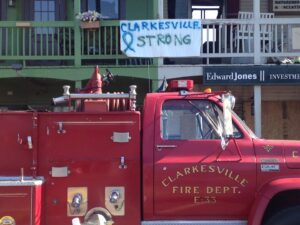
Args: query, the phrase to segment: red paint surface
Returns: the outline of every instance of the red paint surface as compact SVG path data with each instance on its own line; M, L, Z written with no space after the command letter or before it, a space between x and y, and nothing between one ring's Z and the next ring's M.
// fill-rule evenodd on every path
M67 187L88 187L88 210L97 207L104 207L106 186L125 186L125 216L113 216L114 225L130 224L135 225L140 224L141 220L203 220L214 220L225 219L249 220L250 225L259 224L270 199L279 192L292 189L300 189L299 180L300 175L298 153L300 145L297 141L282 141L253 139L237 119L232 119L243 135L241 139L231 140L225 152L221 149L220 140L162 140L160 133L160 120L162 103L169 99L205 99L221 106L219 99L212 94L196 94L189 96L180 96L176 93L148 94L145 102L142 129L140 122L140 113L134 112L81 113L76 112L66 113L55 113L9 112L0 114L0 149L2 157L0 159L0 175L6 177L10 176L19 177L24 170L24 176L33 178L37 176L45 178L41 186L0 187L0 216L12 216L18 224L30 224L29 220L33 217L33 225L45 225L70 224L73 217L67 216ZM114 143L111 138L114 132L129 132L131 138L128 143ZM281 167L279 171L267 172L261 171L261 165L270 159ZM70 173L65 177L52 177L51 172L52 167L67 167ZM176 149L157 151L156 145L177 145ZM126 169L119 169L120 157L125 157ZM32 137L33 149L29 148L27 141L28 136ZM266 145L274 146L271 151L266 151ZM63 128L59 131L59 122L63 123ZM28 202L32 202L33 206L32 211ZM19 193L19 196L11 193Z

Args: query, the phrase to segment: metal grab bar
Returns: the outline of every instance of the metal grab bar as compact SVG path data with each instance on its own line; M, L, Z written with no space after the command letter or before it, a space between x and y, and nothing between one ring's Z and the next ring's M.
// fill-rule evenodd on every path
M177 145L156 145L157 150L160 151L164 148L172 149L177 147Z

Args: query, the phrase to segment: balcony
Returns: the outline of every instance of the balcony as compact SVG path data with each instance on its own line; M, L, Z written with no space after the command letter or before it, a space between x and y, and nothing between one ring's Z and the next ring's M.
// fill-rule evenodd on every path
M114 66L127 66L154 65L156 61L151 59L129 58L122 54L120 50L119 29L119 21L101 21L101 25L99 29L81 29L77 21L33 22L21 21L0 21L0 67L7 67L16 62L21 64L25 67L34 66L55 66L59 65L70 66L94 65L94 64ZM261 64L282 62L286 59L294 59L300 56L300 22L299 18L274 18L270 19L261 19L258 25L259 35L254 32L254 19L229 19L207 20L202 20L202 43L201 56L193 58L168 58L164 59L162 64L183 64L192 65L229 64L253 64L254 55L261 57ZM255 40L260 40L260 49L255 48Z
M119 31L118 21L101 21L101 26L97 29L81 29L75 21L36 22L35 22L23 21L0 21L0 67L11 65L11 61L21 63L25 66L57 66L62 65L67 66L95 65L95 63L102 65L136 65L149 64L153 60L145 60L133 58L129 58L122 54L120 50Z

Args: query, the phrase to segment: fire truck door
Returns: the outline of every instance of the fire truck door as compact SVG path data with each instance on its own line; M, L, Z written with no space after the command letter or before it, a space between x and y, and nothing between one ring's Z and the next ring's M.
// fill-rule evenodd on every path
M222 115L220 108L212 102L207 100L195 100L181 99L165 100L161 99L157 108L162 109L156 115L154 157L154 214L158 216L172 216L176 215L179 219L185 219L189 217L196 219L223 218L246 219L250 204L254 194L255 182L255 165L253 155L253 149L250 140L245 141L242 134L237 127L234 128L236 139L230 141L225 151L222 150L220 137L218 133L220 120L219 119ZM241 154L238 152L237 146L239 147Z

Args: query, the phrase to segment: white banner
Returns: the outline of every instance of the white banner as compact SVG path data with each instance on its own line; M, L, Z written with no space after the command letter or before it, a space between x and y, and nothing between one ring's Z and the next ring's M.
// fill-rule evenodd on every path
M200 20L184 19L176 19L172 20L149 20L127 21L120 21L120 31L121 49L123 53L130 57L185 57L200 56L201 40L201 24Z

